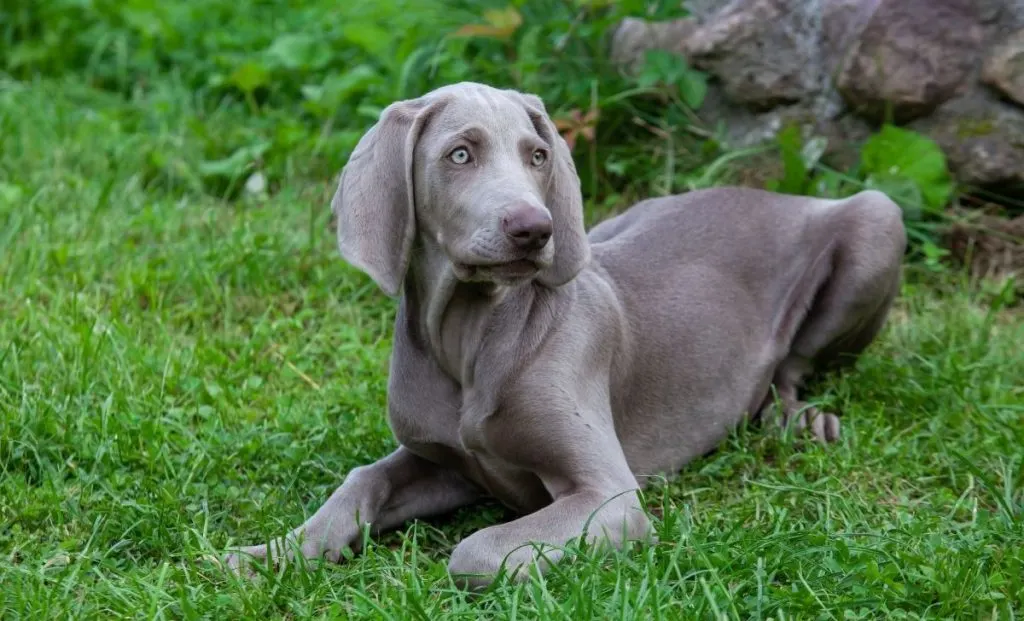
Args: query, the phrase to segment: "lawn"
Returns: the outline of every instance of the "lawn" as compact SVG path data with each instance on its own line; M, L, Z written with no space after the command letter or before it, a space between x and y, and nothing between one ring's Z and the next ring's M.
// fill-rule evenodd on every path
M294 526L320 505L348 471L395 448L384 416L386 375L395 303L336 255L328 205L337 169L380 105L433 83L466 78L531 85L558 111L587 106L595 81L558 81L566 66L517 64L536 79L502 73L506 42L467 55L464 41L443 49L433 38L473 17L466 2L415 17L434 27L409 30L383 54L397 65L367 60L359 98L324 104L323 93L275 78L289 70L236 61L240 49L272 45L276 33L224 0L203 0L211 14L157 15L175 27L216 17L249 29L223 28L217 42L183 29L172 54L118 54L118 34L146 32L146 20L91 20L74 45L97 46L95 28L109 28L108 46L85 60L44 46L0 81L0 618L85 618L676 619L687 618L1017 618L1024 614L1024 316L997 287L974 284L957 269L908 258L904 286L885 332L850 372L815 386L815 403L842 413L843 438L828 448L803 442L773 428L739 428L719 450L645 492L661 541L607 557L580 550L545 577L471 596L454 588L445 570L447 554L469 532L510 516L488 503L377 538L342 565L297 567L240 580L213 561L228 545L261 542ZM591 221L641 195L688 188L688 179L712 179L703 164L678 157L668 173L664 154L615 125L602 134L601 152L578 148ZM606 121L655 113L669 126L682 120L637 100L601 98ZM434 74L420 74L408 59L424 49L456 59ZM558 13L538 33L576 28L587 50L599 36ZM326 24L333 2L289 14L295 25ZM293 71L328 80L336 66L315 64ZM266 184L264 192L241 189L254 170ZM522 6L525 26L535 23L541 1ZM378 3L404 15L415 1ZM224 76L199 61L237 66ZM260 8L284 16L283 3L265 2Z

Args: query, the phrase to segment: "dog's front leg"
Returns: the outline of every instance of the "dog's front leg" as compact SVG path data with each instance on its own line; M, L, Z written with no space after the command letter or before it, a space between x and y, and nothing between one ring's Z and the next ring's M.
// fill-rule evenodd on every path
M591 543L607 549L621 549L627 541L650 541L653 535L649 519L643 511L636 490L624 490L616 494L610 490L582 489L560 497L543 509L508 523L489 527L475 533L456 546L449 563L449 570L453 577L464 586L476 589L488 586L503 568L517 580L525 579L532 564L542 571L563 558L565 545L582 535Z
M227 557L227 565L236 571L250 559L266 559L269 555L274 562L286 562L298 555L308 559L324 558L333 562L339 561L345 548L358 547L362 528L368 524L374 533L393 528L412 518L441 514L468 504L480 496L480 490L456 472L421 458L403 446L388 456L372 464L357 468L349 473L344 482L318 511L303 524L287 535L268 544L239 548Z
M651 540L653 535L650 522L641 505L637 480L631 472L611 421L611 413L598 408L588 409L580 398L580 409L556 406L555 399L548 399L552 411L508 411L485 420L480 427L482 434L481 448L491 456L537 474L553 499L552 503L533 513L507 523L489 527L475 533L457 546L450 559L449 571L463 585L475 588L487 586L503 568L517 579L525 579L532 564L542 571L562 557L564 546L581 536L600 547L619 549L628 541Z

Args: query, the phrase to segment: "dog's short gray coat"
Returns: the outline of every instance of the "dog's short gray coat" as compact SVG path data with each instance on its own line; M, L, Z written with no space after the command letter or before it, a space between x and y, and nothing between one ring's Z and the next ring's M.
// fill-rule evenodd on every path
M900 209L882 193L867 191L839 201L790 196L749 189L721 188L647 200L585 233L579 181L569 152L537 97L465 82L390 106L358 145L343 172L334 202L341 254L391 294L400 295L388 389L388 415L400 448L376 463L355 469L315 515L281 540L236 551L228 560L236 568L248 557L339 559L344 548L358 544L363 524L382 531L414 518L447 512L489 494L522 514L521 518L478 531L454 548L450 571L472 585L487 585L501 568L545 567L559 558L558 547L583 534L613 547L651 535L637 492L652 475L673 474L692 459L713 449L743 417L780 405L780 418L827 442L839 436L839 418L806 406L796 394L804 377L821 366L852 360L877 334L898 291L905 238ZM523 247L508 233L507 222L523 213L549 221L554 234L546 244Z

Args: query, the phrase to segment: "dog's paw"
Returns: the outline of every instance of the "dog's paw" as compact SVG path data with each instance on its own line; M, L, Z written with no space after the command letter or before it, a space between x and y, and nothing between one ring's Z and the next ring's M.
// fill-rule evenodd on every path
M278 569L288 565L298 564L303 566L314 565L324 561L331 563L339 563L344 559L346 551L350 551L350 547L325 536L310 536L306 532L295 531L285 537L274 540L267 544L234 548L227 551L223 561L224 566L234 573L245 576L255 575L257 566L270 566Z
M808 433L817 441L825 443L836 442L840 436L840 420L836 415L828 412L823 412L812 406L802 404L792 416L788 416L789 422L795 429L804 433Z
M231 572L244 577L250 577L256 574L255 567L266 564L268 552L268 545L259 545L236 548L228 550L223 557L222 566Z
M825 443L831 443L837 441L840 437L840 418L833 413L821 411L817 408L801 401L769 402L759 413L759 418L763 420L775 420L778 425L784 429L791 428L797 435L808 434L817 441ZM780 406L783 414L779 417Z

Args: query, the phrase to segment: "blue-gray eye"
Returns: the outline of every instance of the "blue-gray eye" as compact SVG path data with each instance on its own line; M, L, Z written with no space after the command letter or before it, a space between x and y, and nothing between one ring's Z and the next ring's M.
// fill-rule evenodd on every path
M539 149L534 151L532 157L532 165L536 167L542 166L547 160L547 154L543 149Z
M470 159L469 151L465 147L460 147L453 150L448 157L454 163L458 165L466 164Z

